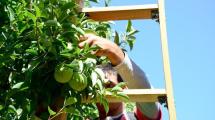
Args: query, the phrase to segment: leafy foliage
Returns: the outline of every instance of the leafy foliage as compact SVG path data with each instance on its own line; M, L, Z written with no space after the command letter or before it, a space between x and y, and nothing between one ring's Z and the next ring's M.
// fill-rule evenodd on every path
M129 19L126 27L126 32L125 32L121 34L119 34L116 30L115 32L115 36L114 41L117 45L122 46L120 47L126 51L125 47L127 46L125 45L129 45L130 50L132 50L134 46L135 41L136 39L135 34L139 32L138 30L134 29L134 27L132 25L131 19L130 21Z
M80 13L78 10L78 6L74 0L2 0L0 3L0 27L0 88L0 120L27 119L31 119L35 114L43 119L52 118L63 112L72 113L67 118L82 117L89 117L90 114L96 116L96 113L88 112L95 108L94 104L82 103L83 98L98 99L105 107L108 111L108 104L104 97L107 90L103 87L103 81L101 76L96 70L96 65L107 61L103 58L99 58L91 54L91 51L99 49L97 46L91 47L86 44L82 50L78 46L79 36L85 34L85 31L89 30L93 31L102 37L110 39L112 38L111 26L109 22L96 22L87 18L84 13ZM55 70L58 65L62 65L72 70L73 73L83 74L87 80L87 87L80 91L74 90L66 83L59 83L55 80L54 75ZM130 21L127 29L129 41L133 40L132 35L137 32L133 30ZM116 35L115 42L119 44L119 36ZM60 106L56 106L61 99L63 99ZM128 45L133 46L133 41ZM97 0L93 0L94 2L98 2ZM117 96L116 92L113 93ZM121 96L125 98L122 94ZM61 108L60 110L56 108Z

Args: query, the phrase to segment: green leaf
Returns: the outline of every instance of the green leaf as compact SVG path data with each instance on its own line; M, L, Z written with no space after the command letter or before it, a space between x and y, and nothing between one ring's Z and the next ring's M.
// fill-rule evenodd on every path
M105 7L108 7L110 3L111 0L105 0Z
M109 104L107 100L103 97L101 97L100 102L103 106L105 110L106 113L108 113L109 109Z
M50 45L48 51L54 55L57 56L57 52L55 47L51 45L51 47Z
M33 71L40 63L42 61L38 60L35 60L31 62L28 64L28 69L29 71Z
M76 63L78 62L73 62L69 64L65 64L66 66L71 68L72 69L79 67L80 66Z
M79 71L82 72L84 68L83 62L80 60L78 62L79 67Z
M2 37L1 38L4 38L4 40L7 40L7 37L3 31L1 34ZM5 43L1 41L1 45L0 46L2 46ZM2 39L3 40L3 39Z
M56 26L60 27L61 26L59 22L56 20L49 20L44 23L48 26Z
M91 75L92 85L93 86L96 84L98 77L97 73L93 71L92 71Z
M94 20L89 19L85 19L87 20L83 20L81 23L81 27L82 26L86 25L92 22Z
M135 41L136 37L134 36L127 36L126 39L131 41Z
M70 113L74 115L80 116L80 112L75 108L70 106L71 107L66 107L64 110L68 113Z
M0 111L5 107L2 105L0 105Z
M16 109L13 105L9 105L8 110L9 113L16 113Z
M118 92L124 90L122 88L118 86L114 86L111 90L111 92Z
M34 8L36 12L36 17L38 17L36 18L41 17L41 12L37 5L35 4L33 4Z
M13 61L14 60L19 57L15 54L11 54L13 55L10 55L10 57Z
M119 40L119 35L117 31L115 31L115 33L114 42L118 45L120 45Z
M20 89L24 83L25 82L20 82L12 86L12 89Z
M132 50L134 45L135 40L127 40L128 45L129 43L130 50Z
M70 31L66 31L62 33L62 36L68 38L72 37L73 35L74 37L75 31L73 30L68 30Z
M87 34L92 34L96 35L98 34L94 31L96 30L84 28L84 32Z
M36 22L36 16L30 12L29 11L25 11L26 18L27 17L29 17L35 24Z
M34 56L38 55L37 50L31 49L27 49L26 52Z
M71 53L60 53L60 55L64 57L69 59L75 57L75 55Z
M69 2L67 3L62 6L61 5L61 10L64 11L68 9L74 8L75 4L74 2Z
M101 70L103 69L97 68L96 67L95 71L97 74L100 80L104 80L105 79L105 75L103 71Z
M121 82L119 83L114 87L119 87L123 88L127 86L127 83L125 82Z
M98 85L99 90L102 90L103 88L102 82L99 80L96 82L97 87Z
M71 105L77 102L77 99L74 97L70 97L66 99L65 102L65 106Z
M131 20L128 20L127 27L126 28L126 32L130 32L132 28L132 24Z
M129 101L129 97L125 94L121 92L118 92L116 95L116 97L118 97L123 100L127 102Z
M50 115L51 116L56 114L55 110L54 112L48 105L48 111Z
M134 29L128 33L128 36L131 36L139 32L138 30L134 30Z
M89 64L96 64L97 63L96 59L92 58L87 58L84 62L84 63Z
M71 27L76 30L79 34L84 35L85 33L80 27L76 27L73 23Z
M89 1L97 3L100 1L98 0L89 0Z
M25 0L21 0L21 4L22 2L23 6L27 6L25 5L27 4Z
M84 54L86 51L87 53L90 47L90 45L86 43L85 42L83 50Z
M20 108L19 107L16 111L16 112L19 117L22 113L24 111Z
M11 22L15 20L14 15L15 17L15 14L13 10L8 6L7 7L9 14L9 18Z
M72 61L73 62L69 64L68 67L70 67L76 72L82 73L84 68L84 65L82 61L77 59L76 59Z
M74 54L77 54L75 55L79 56L81 52L81 49L80 48L76 48Z

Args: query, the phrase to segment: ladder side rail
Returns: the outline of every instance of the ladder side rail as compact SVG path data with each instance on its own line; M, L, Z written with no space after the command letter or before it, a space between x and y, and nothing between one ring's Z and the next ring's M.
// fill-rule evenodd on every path
M169 114L169 119L172 120L176 120L176 111L174 102L173 89L172 81L171 76L170 64L169 57L168 48L167 35L166 24L165 17L165 13L164 0L158 0L159 12L160 31L161 37L162 56L163 60L163 65L165 81L166 86L167 98L167 102Z

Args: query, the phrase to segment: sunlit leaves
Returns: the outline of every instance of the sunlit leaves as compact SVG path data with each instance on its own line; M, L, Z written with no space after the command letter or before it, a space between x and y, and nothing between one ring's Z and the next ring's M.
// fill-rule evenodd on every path
M137 30L136 30L133 28L131 20L128 20L127 26L126 29L125 41L127 42L130 48L130 50L132 50L134 45L134 43L136 39L136 37L134 35L139 31Z
M112 0L105 0L105 5L106 7L109 6L109 5L111 1Z
M37 116L46 119L49 117L55 116L62 112L72 113L71 115L82 118L88 116L85 114L92 114L88 110L96 109L95 106L81 103L82 98L99 99L104 106L106 111L108 111L108 103L105 97L106 92L103 81L104 77L101 71L96 68L96 65L107 62L106 57L98 57L93 54L91 54L101 48L97 46L90 46L89 44L85 44L83 48L78 48L79 38L80 36L90 31L95 34L105 38L114 40L116 44L121 45L122 41L127 41L133 41L136 30L134 30L130 22L127 28L126 37L122 38L120 33L115 32L115 38L112 37L111 22L96 22L87 18L85 14L78 12L78 5L72 0L6 0L1 2L0 41L0 79L0 119L30 119L32 115L36 113L38 109L45 109L44 113L45 115ZM57 83L54 78L54 73L55 67L59 64L63 64L71 69L75 72L85 75L88 82L87 87L81 91L75 91L69 87L68 83ZM66 100L60 105L61 111L54 111L52 104L55 104L57 98L62 98ZM118 86L108 91L117 96L118 92L120 97L124 97L119 91L122 89ZM109 3L109 0L105 0L106 7ZM97 0L90 0L94 2L100 2ZM131 42L130 47L134 44Z
M35 15L32 13L28 11L25 11L25 15L29 17L29 19L33 21L35 25L36 22L36 18L37 19Z
M33 4L34 10L35 8L36 16L37 18L41 17L41 11L39 7L35 4Z
M15 18L15 14L13 10L8 6L7 8L9 13L9 18L11 22L15 20L14 16Z
M51 116L56 114L55 110L54 112L48 105L48 111Z
M70 97L66 99L65 102L65 106L71 105L77 102L77 99L74 97Z
M134 28L132 24L132 22L133 21L129 20L128 21L125 32L123 33L117 33L119 32L115 31L114 39L114 42L118 45L124 50L126 50L127 45L129 46L130 50L132 50L134 46L136 38L135 36L139 31Z
M118 45L120 45L120 40L119 35L117 31L115 31L115 33L114 42Z

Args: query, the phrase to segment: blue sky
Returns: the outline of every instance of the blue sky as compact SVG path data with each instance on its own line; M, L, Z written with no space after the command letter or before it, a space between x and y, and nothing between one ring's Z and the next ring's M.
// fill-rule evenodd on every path
M209 0L200 1L195 0L165 0L166 12L166 17L168 37L170 58L175 100L178 120L209 120L213 119L215 104L214 105L215 97L215 57L215 0ZM165 88L161 55L159 25L155 21L149 20L133 20L134 27L140 31L136 36L137 40L133 50L129 52L129 56L144 70L155 88ZM148 3L158 3L154 0L143 1L145 0L112 0L111 4L112 6L121 5L138 5ZM124 31L127 21L121 21L115 23L114 28L120 31ZM164 108L164 120L168 119L166 110Z

